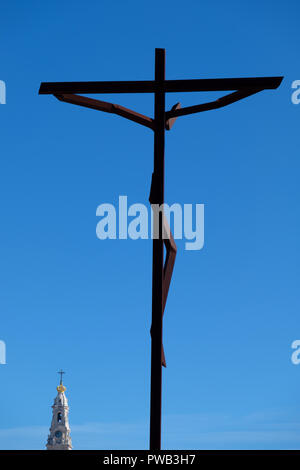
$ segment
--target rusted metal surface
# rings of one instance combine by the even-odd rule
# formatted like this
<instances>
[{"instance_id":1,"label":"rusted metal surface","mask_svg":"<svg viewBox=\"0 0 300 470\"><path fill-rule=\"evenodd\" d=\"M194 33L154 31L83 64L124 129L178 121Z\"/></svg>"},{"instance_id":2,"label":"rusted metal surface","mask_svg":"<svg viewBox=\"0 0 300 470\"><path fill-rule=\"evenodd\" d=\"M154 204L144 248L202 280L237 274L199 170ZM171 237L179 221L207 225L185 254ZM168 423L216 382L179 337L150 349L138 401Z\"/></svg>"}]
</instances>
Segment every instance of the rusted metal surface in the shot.
<instances>
[{"instance_id":1,"label":"rusted metal surface","mask_svg":"<svg viewBox=\"0 0 300 470\"><path fill-rule=\"evenodd\" d=\"M171 109L169 112L166 112L165 119L166 119L166 123L165 124L166 130L171 130L178 116L172 115L172 112L179 110L181 108L181 104L180 103L176 103Z\"/></svg>"},{"instance_id":2,"label":"rusted metal surface","mask_svg":"<svg viewBox=\"0 0 300 470\"><path fill-rule=\"evenodd\" d=\"M246 89L244 90L240 90L230 94L222 97L214 101L197 105L181 108L176 109L173 107L170 111L166 112L166 118L167 122L168 122L175 118L182 116L200 112L221 108L245 98L249 96L257 93L264 90L262 89Z\"/></svg>"},{"instance_id":3,"label":"rusted metal surface","mask_svg":"<svg viewBox=\"0 0 300 470\"><path fill-rule=\"evenodd\" d=\"M153 119L126 108L120 105L98 100L93 99L86 97L74 94L63 94L61 95L54 95L58 100L69 103L78 105L92 109L115 114L126 118L137 123L141 124L154 130L154 123Z\"/></svg>"},{"instance_id":4,"label":"rusted metal surface","mask_svg":"<svg viewBox=\"0 0 300 470\"><path fill-rule=\"evenodd\" d=\"M166 254L163 268L162 295L162 317L163 317L172 276L177 250L175 242L167 220L163 212L162 211L163 225L163 230L162 234L163 238L163 242L166 249ZM153 172L152 177L151 186L149 200L150 204L158 204L157 190L157 186L155 175ZM161 364L166 368L166 363L163 345L162 343L162 357ZM152 337L152 325L150 331Z\"/></svg>"}]
</instances>

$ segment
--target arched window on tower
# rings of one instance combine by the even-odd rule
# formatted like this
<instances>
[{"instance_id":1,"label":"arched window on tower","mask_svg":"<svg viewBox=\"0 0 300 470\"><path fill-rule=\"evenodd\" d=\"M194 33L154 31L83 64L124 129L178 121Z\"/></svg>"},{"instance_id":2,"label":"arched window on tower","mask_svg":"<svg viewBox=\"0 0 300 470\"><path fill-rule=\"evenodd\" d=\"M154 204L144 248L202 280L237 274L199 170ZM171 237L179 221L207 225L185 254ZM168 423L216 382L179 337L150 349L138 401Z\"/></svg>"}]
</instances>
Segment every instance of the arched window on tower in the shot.
<instances>
[{"instance_id":1,"label":"arched window on tower","mask_svg":"<svg viewBox=\"0 0 300 470\"><path fill-rule=\"evenodd\" d=\"M60 411L57 415L57 421L59 424L62 420L62 416Z\"/></svg>"}]
</instances>

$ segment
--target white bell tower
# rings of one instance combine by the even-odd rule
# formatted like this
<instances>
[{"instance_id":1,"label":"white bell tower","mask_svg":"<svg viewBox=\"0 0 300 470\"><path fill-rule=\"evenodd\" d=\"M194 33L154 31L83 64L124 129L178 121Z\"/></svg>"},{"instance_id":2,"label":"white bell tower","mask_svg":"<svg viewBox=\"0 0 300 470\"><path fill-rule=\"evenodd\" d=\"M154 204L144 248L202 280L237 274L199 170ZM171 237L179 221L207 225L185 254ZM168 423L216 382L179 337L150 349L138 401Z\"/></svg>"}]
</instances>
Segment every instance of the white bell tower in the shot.
<instances>
[{"instance_id":1,"label":"white bell tower","mask_svg":"<svg viewBox=\"0 0 300 470\"><path fill-rule=\"evenodd\" d=\"M72 450L72 444L70 434L70 429L68 417L69 411L68 402L64 392L66 391L66 387L62 384L62 376L64 373L62 370L58 372L61 376L60 380L60 384L57 388L57 395L52 406L53 412L52 420L50 429L50 433L48 437L47 445L46 446L47 450Z\"/></svg>"}]
</instances>

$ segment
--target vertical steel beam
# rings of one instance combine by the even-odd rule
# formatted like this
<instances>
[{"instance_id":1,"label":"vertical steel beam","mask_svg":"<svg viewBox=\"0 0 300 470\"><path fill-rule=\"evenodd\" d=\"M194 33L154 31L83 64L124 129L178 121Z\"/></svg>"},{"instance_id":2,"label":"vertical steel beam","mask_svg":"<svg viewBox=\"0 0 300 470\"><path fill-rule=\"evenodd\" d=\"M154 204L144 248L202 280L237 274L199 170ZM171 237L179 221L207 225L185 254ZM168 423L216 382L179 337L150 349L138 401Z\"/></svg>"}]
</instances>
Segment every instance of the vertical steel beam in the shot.
<instances>
[{"instance_id":1,"label":"vertical steel beam","mask_svg":"<svg viewBox=\"0 0 300 470\"><path fill-rule=\"evenodd\" d=\"M159 239L153 239L153 261L152 284L152 316L151 339L151 387L150 410L150 450L161 450L161 413L162 391L162 327L163 305L163 270L164 254L163 231L163 215L160 210L159 215ZM165 135L165 93L164 89L165 73L165 49L155 49L155 85L156 83L155 98L154 127L154 171L153 175L154 195L154 202L160 205L164 203L164 157ZM158 233L155 229L153 233Z\"/></svg>"}]
</instances>

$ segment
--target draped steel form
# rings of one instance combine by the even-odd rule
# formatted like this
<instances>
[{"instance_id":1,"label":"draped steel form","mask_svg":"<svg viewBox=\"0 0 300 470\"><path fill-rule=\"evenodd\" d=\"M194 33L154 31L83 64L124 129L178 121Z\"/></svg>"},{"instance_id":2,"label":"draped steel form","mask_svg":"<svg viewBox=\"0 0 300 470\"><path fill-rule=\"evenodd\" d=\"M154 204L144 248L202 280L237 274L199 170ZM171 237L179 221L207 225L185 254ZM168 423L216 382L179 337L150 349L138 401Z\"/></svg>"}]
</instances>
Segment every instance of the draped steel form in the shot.
<instances>
[{"instance_id":1,"label":"draped steel form","mask_svg":"<svg viewBox=\"0 0 300 470\"><path fill-rule=\"evenodd\" d=\"M164 161L165 131L171 129L176 119L181 116L223 107L266 89L275 89L281 84L282 77L203 79L173 80L165 80L165 49L155 49L155 79L148 81L129 81L55 82L41 83L39 94L51 94L61 101L102 111L115 114L152 129L154 133L154 168L149 199L151 205L155 204L162 205L164 201ZM161 413L162 381L162 365L166 366L164 351L162 342L163 316L176 255L176 246L162 210L160 211L154 229L159 235L153 242L152 299L151 354L151 387L150 410L150 450L161 450ZM154 118L146 116L119 105L78 95L81 93L87 94L124 93L154 93ZM212 102L182 108L179 102L169 110L165 110L165 94L175 92L200 92L203 91L233 91ZM164 261L164 245L166 249L166 255ZM166 233L170 234L167 238Z\"/></svg>"}]
</instances>

